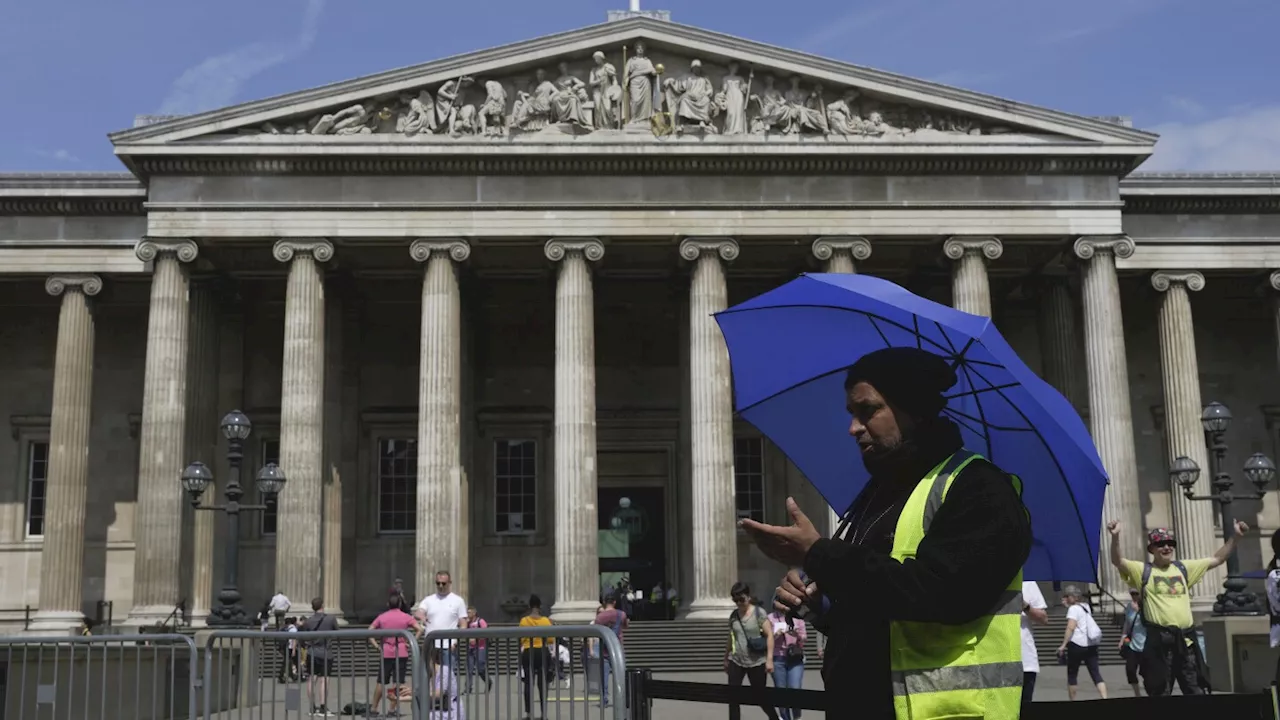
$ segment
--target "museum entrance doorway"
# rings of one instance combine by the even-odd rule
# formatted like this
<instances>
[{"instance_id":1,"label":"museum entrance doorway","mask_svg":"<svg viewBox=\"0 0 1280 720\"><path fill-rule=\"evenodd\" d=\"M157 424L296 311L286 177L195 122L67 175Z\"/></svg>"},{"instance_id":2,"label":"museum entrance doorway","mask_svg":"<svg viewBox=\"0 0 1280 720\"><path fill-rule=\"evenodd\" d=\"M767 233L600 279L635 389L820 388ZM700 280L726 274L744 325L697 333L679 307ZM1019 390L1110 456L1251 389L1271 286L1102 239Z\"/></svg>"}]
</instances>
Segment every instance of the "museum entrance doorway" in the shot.
<instances>
[{"instance_id":1,"label":"museum entrance doorway","mask_svg":"<svg viewBox=\"0 0 1280 720\"><path fill-rule=\"evenodd\" d=\"M649 602L652 590L665 583L670 584L667 559L668 536L666 497L669 462L666 451L607 451L599 453L598 498L598 547L601 592L622 589L641 592L641 600L630 604L630 614L638 619L664 619L669 615L664 604L656 607Z\"/></svg>"}]
</instances>

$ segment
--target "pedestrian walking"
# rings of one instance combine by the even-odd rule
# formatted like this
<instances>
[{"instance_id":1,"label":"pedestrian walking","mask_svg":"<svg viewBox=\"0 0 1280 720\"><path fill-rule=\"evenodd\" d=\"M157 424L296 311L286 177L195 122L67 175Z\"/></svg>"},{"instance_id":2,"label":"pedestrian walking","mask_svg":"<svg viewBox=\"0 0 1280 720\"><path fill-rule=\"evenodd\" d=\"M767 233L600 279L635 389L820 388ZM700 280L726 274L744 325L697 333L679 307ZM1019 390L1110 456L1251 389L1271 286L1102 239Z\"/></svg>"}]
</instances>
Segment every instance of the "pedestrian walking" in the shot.
<instances>
[{"instance_id":1,"label":"pedestrian walking","mask_svg":"<svg viewBox=\"0 0 1280 720\"><path fill-rule=\"evenodd\" d=\"M427 622L426 629L428 636L433 632L452 631L466 627L467 609L466 602L458 595L452 592L452 582L450 572L441 569L435 576L436 591L423 599L418 606L425 614ZM441 649L441 661L451 668L456 667L455 651L457 638L445 637L431 640L432 646Z\"/></svg>"},{"instance_id":2,"label":"pedestrian walking","mask_svg":"<svg viewBox=\"0 0 1280 720\"><path fill-rule=\"evenodd\" d=\"M1107 688L1102 676L1099 663L1099 648L1103 633L1092 615L1090 606L1082 600L1082 591L1076 585L1068 585L1063 590L1062 603L1067 609L1067 623L1063 641L1058 650L1058 656L1065 659L1068 685L1069 700L1076 701L1079 667L1084 664L1102 699L1107 699Z\"/></svg>"},{"instance_id":3,"label":"pedestrian walking","mask_svg":"<svg viewBox=\"0 0 1280 720\"><path fill-rule=\"evenodd\" d=\"M464 692L468 694L473 693L473 677L477 672L485 685L487 691L492 688L492 679L488 676L487 653L487 644L484 638L468 640L466 670L466 683ZM488 628L487 622L479 616L474 607L467 607L467 628L476 629Z\"/></svg>"},{"instance_id":4,"label":"pedestrian walking","mask_svg":"<svg viewBox=\"0 0 1280 720\"><path fill-rule=\"evenodd\" d=\"M1139 677L1141 655L1145 646L1146 630L1141 617L1140 591L1130 589L1130 600L1125 609L1125 619L1119 651L1125 661L1126 679L1135 697L1141 697L1142 693Z\"/></svg>"},{"instance_id":5,"label":"pedestrian walking","mask_svg":"<svg viewBox=\"0 0 1280 720\"><path fill-rule=\"evenodd\" d=\"M1274 555L1268 565L1268 570L1265 583L1270 621L1270 648L1280 647L1280 529L1271 535L1271 548ZM1280 688L1280 658L1278 657L1274 684Z\"/></svg>"},{"instance_id":6,"label":"pedestrian walking","mask_svg":"<svg viewBox=\"0 0 1280 720\"><path fill-rule=\"evenodd\" d=\"M535 684L538 690L541 713L538 717L543 718L547 717L547 682L550 674L553 670L550 664L549 650L554 641L553 637L536 637L520 639L520 677L523 687L523 699L526 720L532 717L532 691ZM532 594L528 602L529 611L519 622L519 627L551 627L552 623L550 619L542 615L542 601L538 595Z\"/></svg>"},{"instance_id":7,"label":"pedestrian walking","mask_svg":"<svg viewBox=\"0 0 1280 720\"><path fill-rule=\"evenodd\" d=\"M724 666L730 686L740 686L746 677L752 687L763 688L767 686L767 677L774 672L774 639L766 613L753 598L748 585L738 581L731 589L730 596L736 608L730 615L728 621L728 638L725 651ZM779 720L774 708L766 704L761 706L770 720Z\"/></svg>"},{"instance_id":8,"label":"pedestrian walking","mask_svg":"<svg viewBox=\"0 0 1280 720\"><path fill-rule=\"evenodd\" d=\"M803 688L805 664L804 646L807 639L807 626L802 619L790 619L783 613L774 610L768 616L774 638L773 643L773 668L772 675L775 687L799 689ZM776 708L781 720L800 720L803 711L798 708Z\"/></svg>"},{"instance_id":9,"label":"pedestrian walking","mask_svg":"<svg viewBox=\"0 0 1280 720\"><path fill-rule=\"evenodd\" d=\"M609 628L618 640L619 648L623 645L625 633L630 623L630 619L625 612L617 608L617 598L612 594L608 594L592 622L593 624ZM602 642L598 648L598 655L600 659L601 675L601 696L602 706L609 707L611 700L610 683L613 670L612 665L613 660L610 656L607 648Z\"/></svg>"},{"instance_id":10,"label":"pedestrian walking","mask_svg":"<svg viewBox=\"0 0 1280 720\"><path fill-rule=\"evenodd\" d=\"M1047 604L1037 583L1024 581L1022 590L1023 606L1020 631L1022 647L1023 683L1021 702L1021 709L1024 714L1033 699L1036 682L1040 671L1038 652L1031 626L1048 624Z\"/></svg>"},{"instance_id":11,"label":"pedestrian walking","mask_svg":"<svg viewBox=\"0 0 1280 720\"><path fill-rule=\"evenodd\" d=\"M334 675L334 657L332 641L325 639L305 642L308 695L313 716L331 716L335 714L327 708L328 679ZM313 612L301 625L300 632L333 632L339 629L337 619L324 611L323 598L315 597L311 604Z\"/></svg>"}]
</instances>

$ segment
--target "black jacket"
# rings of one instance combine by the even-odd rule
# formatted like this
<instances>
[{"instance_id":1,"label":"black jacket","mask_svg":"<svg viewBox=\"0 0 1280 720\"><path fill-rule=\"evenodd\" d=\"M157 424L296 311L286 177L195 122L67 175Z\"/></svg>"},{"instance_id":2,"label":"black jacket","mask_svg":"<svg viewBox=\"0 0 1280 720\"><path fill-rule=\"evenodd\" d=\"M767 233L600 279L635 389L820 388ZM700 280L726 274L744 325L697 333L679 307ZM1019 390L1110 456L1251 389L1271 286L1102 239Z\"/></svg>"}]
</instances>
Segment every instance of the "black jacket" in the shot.
<instances>
[{"instance_id":1,"label":"black jacket","mask_svg":"<svg viewBox=\"0 0 1280 720\"><path fill-rule=\"evenodd\" d=\"M815 620L814 626L828 636L822 673L833 707L861 707L866 718L893 717L890 671L889 622L895 620L963 625L988 613L1025 562L1031 546L1031 527L1010 477L986 460L974 460L955 478L914 558L900 563L889 556L893 531L909 494L929 470L962 447L956 426L941 420L919 443L909 459L875 474L845 516L851 526L841 539L823 539L812 545L803 569L830 603L829 609Z\"/></svg>"}]
</instances>

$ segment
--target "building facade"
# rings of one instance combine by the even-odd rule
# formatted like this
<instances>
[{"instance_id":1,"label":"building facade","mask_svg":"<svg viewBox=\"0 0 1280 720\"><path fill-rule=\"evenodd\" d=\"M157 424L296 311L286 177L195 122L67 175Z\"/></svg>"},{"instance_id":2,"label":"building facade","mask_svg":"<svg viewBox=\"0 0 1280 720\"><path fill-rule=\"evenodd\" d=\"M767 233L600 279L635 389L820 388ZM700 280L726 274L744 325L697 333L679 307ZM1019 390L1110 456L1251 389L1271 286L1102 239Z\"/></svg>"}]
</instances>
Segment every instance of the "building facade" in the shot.
<instances>
[{"instance_id":1,"label":"building facade","mask_svg":"<svg viewBox=\"0 0 1280 720\"><path fill-rule=\"evenodd\" d=\"M0 624L9 629L63 630L110 603L113 620L152 625L181 605L200 623L222 582L226 528L221 514L193 511L178 479L189 461L205 461L216 477L203 502L218 502L230 469L218 420L235 407L253 420L241 477L252 502L257 468L276 462L288 479L276 505L241 524L238 584L252 608L280 590L301 606L317 595L353 620L375 612L395 577L420 596L438 569L452 570L458 591L495 621L537 591L564 620L592 614L601 585L627 575L638 586L674 585L686 617L723 617L731 583L744 578L764 596L779 574L734 528L737 516L783 522L787 495L829 523L829 512L807 482L758 432L733 418L727 355L710 314L808 271L870 272L971 312L989 314L1016 349L1083 412L1112 477L1105 515L1125 522L1128 553L1141 552L1141 527L1175 526L1187 556L1211 552L1222 536L1212 503L1184 501L1168 480L1170 458L1186 454L1210 472L1198 418L1202 404L1218 399L1233 409L1228 470L1259 450L1275 457L1279 430L1280 177L1135 174L1158 139L1115 119L1084 118L850 65L642 16L618 21L189 117L154 118L110 137L128 173L0 175L0 412L12 432L0 445ZM1280 526L1275 494L1233 508L1266 535ZM1246 570L1266 562L1256 536L1241 553ZM1116 593L1120 582L1104 568L1102 586Z\"/></svg>"}]
</instances>

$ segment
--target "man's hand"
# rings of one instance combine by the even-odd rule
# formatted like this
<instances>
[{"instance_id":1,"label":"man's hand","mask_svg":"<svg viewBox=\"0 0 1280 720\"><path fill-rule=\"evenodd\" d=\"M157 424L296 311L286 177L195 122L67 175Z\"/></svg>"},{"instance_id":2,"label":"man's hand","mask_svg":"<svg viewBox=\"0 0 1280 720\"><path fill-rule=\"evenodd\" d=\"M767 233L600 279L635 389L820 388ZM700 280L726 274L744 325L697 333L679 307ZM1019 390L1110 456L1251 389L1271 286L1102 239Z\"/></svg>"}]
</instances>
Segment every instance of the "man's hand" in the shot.
<instances>
[{"instance_id":1,"label":"man's hand","mask_svg":"<svg viewBox=\"0 0 1280 720\"><path fill-rule=\"evenodd\" d=\"M808 518L799 508L794 499L789 497L787 501L787 509L792 521L791 525L786 527L762 524L749 519L740 520L740 526L750 534L758 548L768 557L785 565L793 567L801 566L810 548L821 536Z\"/></svg>"},{"instance_id":2,"label":"man's hand","mask_svg":"<svg viewBox=\"0 0 1280 720\"><path fill-rule=\"evenodd\" d=\"M1114 520L1107 523L1107 527L1108 533L1113 537L1118 537L1120 534L1120 525L1119 521Z\"/></svg>"},{"instance_id":3,"label":"man's hand","mask_svg":"<svg viewBox=\"0 0 1280 720\"><path fill-rule=\"evenodd\" d=\"M793 569L785 575L775 592L776 600L773 608L784 615L805 603L811 597L817 593L817 587L815 583L807 587L799 572Z\"/></svg>"},{"instance_id":4,"label":"man's hand","mask_svg":"<svg viewBox=\"0 0 1280 720\"><path fill-rule=\"evenodd\" d=\"M1234 537L1240 537L1247 533L1250 528L1248 524L1243 521L1237 520L1234 524Z\"/></svg>"}]
</instances>

